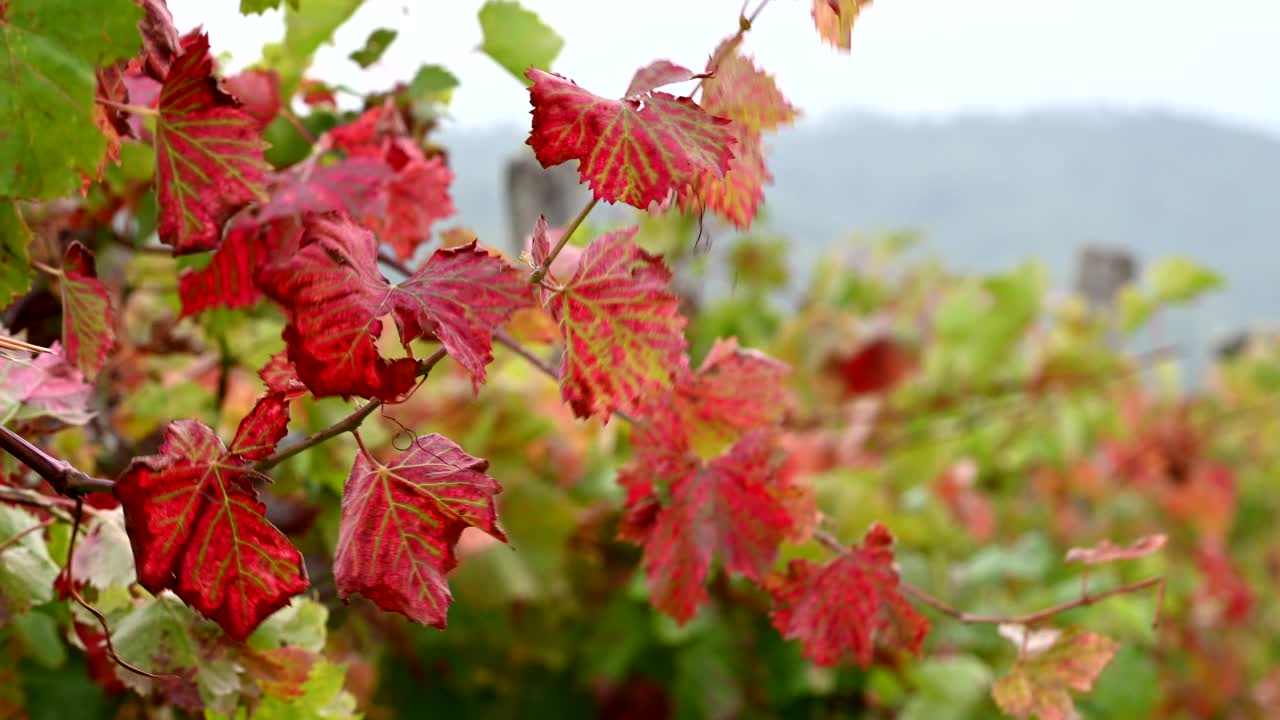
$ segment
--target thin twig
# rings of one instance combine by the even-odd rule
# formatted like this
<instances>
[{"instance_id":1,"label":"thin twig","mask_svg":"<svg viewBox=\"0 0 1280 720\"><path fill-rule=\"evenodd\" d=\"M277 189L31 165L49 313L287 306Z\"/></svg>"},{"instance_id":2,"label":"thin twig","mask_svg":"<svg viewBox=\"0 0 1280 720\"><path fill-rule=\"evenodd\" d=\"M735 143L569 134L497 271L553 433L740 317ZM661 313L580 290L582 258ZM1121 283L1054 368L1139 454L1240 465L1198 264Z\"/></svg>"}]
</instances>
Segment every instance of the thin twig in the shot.
<instances>
[{"instance_id":1,"label":"thin twig","mask_svg":"<svg viewBox=\"0 0 1280 720\"><path fill-rule=\"evenodd\" d=\"M550 268L552 263L566 245L574 233L598 203L598 198L593 194L591 199L565 229L558 242L541 264L533 273L530 280L531 284L540 285Z\"/></svg>"},{"instance_id":2,"label":"thin twig","mask_svg":"<svg viewBox=\"0 0 1280 720\"><path fill-rule=\"evenodd\" d=\"M394 256L384 251L380 250L377 257L378 262L387 266L399 273L407 277L412 276L413 272L406 264Z\"/></svg>"},{"instance_id":3,"label":"thin twig","mask_svg":"<svg viewBox=\"0 0 1280 720\"><path fill-rule=\"evenodd\" d=\"M37 531L41 531L55 523L54 519L48 519L31 526L19 532L0 543L0 553L2 553L10 547L21 541L24 537Z\"/></svg>"},{"instance_id":4,"label":"thin twig","mask_svg":"<svg viewBox=\"0 0 1280 720\"><path fill-rule=\"evenodd\" d=\"M14 338L6 336L0 336L0 349L37 353L50 353L51 349Z\"/></svg>"},{"instance_id":5,"label":"thin twig","mask_svg":"<svg viewBox=\"0 0 1280 720\"><path fill-rule=\"evenodd\" d=\"M137 115L144 116L156 117L160 114L158 109L134 105L119 103L100 97L96 99L98 103L110 108L121 111Z\"/></svg>"},{"instance_id":6,"label":"thin twig","mask_svg":"<svg viewBox=\"0 0 1280 720\"><path fill-rule=\"evenodd\" d=\"M898 582L902 592L917 601L961 622L969 624L1014 624L1031 625L1072 609L1087 607L1114 596L1138 592L1154 586L1158 587L1157 609L1153 626L1158 628L1165 584L1164 578L1158 577L1132 583L1093 594L1084 591L1078 599L1023 615L997 616L976 615L959 610L923 590L903 581ZM813 538L825 547L837 554L844 554L848 549L833 535L824 529L814 529Z\"/></svg>"},{"instance_id":7,"label":"thin twig","mask_svg":"<svg viewBox=\"0 0 1280 720\"><path fill-rule=\"evenodd\" d=\"M288 122L290 123L303 139L307 141L308 145L313 146L316 144L316 137L305 127L297 116L287 107L282 107L279 114Z\"/></svg>"},{"instance_id":8,"label":"thin twig","mask_svg":"<svg viewBox=\"0 0 1280 720\"><path fill-rule=\"evenodd\" d=\"M295 455L341 434L356 430L369 415L383 405L383 400L372 399L356 410L327 428L316 433L299 442L282 449L255 464L254 471L264 472ZM418 374L425 377L447 354L444 348L441 348L419 364Z\"/></svg>"},{"instance_id":9,"label":"thin twig","mask_svg":"<svg viewBox=\"0 0 1280 720\"><path fill-rule=\"evenodd\" d=\"M75 507L75 502L65 497L42 494L35 491L16 487L0 486L0 502L11 504L36 508L47 512L55 518L68 523L72 522L72 517L66 509Z\"/></svg>"},{"instance_id":10,"label":"thin twig","mask_svg":"<svg viewBox=\"0 0 1280 720\"><path fill-rule=\"evenodd\" d=\"M70 497L87 491L106 491L111 489L115 483L109 480L90 476L62 460L52 457L9 429L0 426L0 448L41 476L59 493Z\"/></svg>"},{"instance_id":11,"label":"thin twig","mask_svg":"<svg viewBox=\"0 0 1280 720\"><path fill-rule=\"evenodd\" d=\"M98 610L85 601L76 588L73 575L74 557L78 532L82 515L81 511L83 499L78 497L76 500L77 510L73 524L69 544L66 569L66 585L72 598L83 608L94 616L102 628L106 653L114 662L129 671L144 677L160 680L178 678L179 676L171 674L156 674L142 669L126 661L116 653L111 638L112 631L104 615Z\"/></svg>"},{"instance_id":12,"label":"thin twig","mask_svg":"<svg viewBox=\"0 0 1280 720\"><path fill-rule=\"evenodd\" d=\"M54 267L36 259L30 259L30 264L37 269L47 274L57 277L62 277L63 273L61 269Z\"/></svg>"}]
</instances>

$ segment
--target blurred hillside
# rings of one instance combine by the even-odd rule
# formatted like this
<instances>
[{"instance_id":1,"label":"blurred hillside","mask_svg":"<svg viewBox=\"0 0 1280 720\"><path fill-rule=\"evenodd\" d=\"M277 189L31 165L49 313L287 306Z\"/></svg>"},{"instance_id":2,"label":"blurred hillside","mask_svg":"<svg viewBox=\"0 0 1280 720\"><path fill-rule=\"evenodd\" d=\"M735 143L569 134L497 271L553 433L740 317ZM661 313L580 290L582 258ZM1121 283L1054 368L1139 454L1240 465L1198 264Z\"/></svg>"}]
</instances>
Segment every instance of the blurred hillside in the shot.
<instances>
[{"instance_id":1,"label":"blurred hillside","mask_svg":"<svg viewBox=\"0 0 1280 720\"><path fill-rule=\"evenodd\" d=\"M1165 320L1161 342L1186 342L1201 348L1238 329L1280 317L1280 292L1275 292L1276 248L1280 240L1280 206L1274 198L1280 185L1280 137L1168 113L1046 111L1018 116L967 116L935 121L905 121L867 114L849 114L810 121L773 138L771 163L776 183L766 192L766 223L792 239L798 279L821 251L853 231L911 227L924 231L928 246L960 269L997 269L1032 257L1042 259L1062 284L1070 281L1076 248L1088 242L1128 247L1144 260L1180 253L1208 264L1226 277L1229 286L1186 315ZM505 222L499 192L502 163L524 142L521 129L513 127L445 133L458 177L455 191L462 221L484 237L505 242ZM712 234L719 243L730 235L721 230Z\"/></svg>"}]
</instances>

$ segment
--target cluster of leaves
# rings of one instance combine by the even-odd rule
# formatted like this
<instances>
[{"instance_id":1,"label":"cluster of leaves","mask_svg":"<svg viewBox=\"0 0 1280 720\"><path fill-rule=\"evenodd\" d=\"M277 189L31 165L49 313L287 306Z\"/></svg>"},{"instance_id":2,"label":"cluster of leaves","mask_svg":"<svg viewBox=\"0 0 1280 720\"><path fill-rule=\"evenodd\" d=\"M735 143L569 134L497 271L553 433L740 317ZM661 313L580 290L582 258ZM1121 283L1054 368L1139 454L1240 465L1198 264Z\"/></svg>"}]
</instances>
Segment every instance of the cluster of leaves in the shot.
<instances>
[{"instance_id":1,"label":"cluster of leaves","mask_svg":"<svg viewBox=\"0 0 1280 720\"><path fill-rule=\"evenodd\" d=\"M1104 442L1110 398L1091 379L1121 372L1125 361L1098 341L1094 319L1065 323L1068 337L1028 348L1044 288L1030 271L969 283L926 270L891 285L833 262L795 318L775 321L776 246L742 240L730 261L752 291L702 313L674 281L696 245L689 231L708 212L741 231L753 228L770 178L762 142L799 114L743 48L761 2L697 71L663 59L638 70L621 99L598 95L549 70L563 43L534 14L507 0L489 0L479 12L485 52L527 85L532 109L528 144L544 167L575 161L593 200L568 228L532 227L528 254L515 261L444 221L453 215L448 157L431 139L457 80L439 65L341 112L333 88L305 76L312 56L360 2L329 0L284 8L286 35L255 67L223 77L202 31L179 32L163 0L109 0L98 18L65 1L13 0L0 6L10 85L0 93L0 231L0 304L6 304L0 391L5 459L0 495L0 629L24 649L0 673L24 678L10 704L58 703L30 677L83 677L116 699L220 717L348 717L423 682L429 660L475 671L455 684L433 684L439 707L491 697L564 709L563 698L514 696L468 656L505 641L510 677L553 679L571 670L564 643L582 640L592 664L564 686L601 709L665 699L671 685L690 713L727 717L744 707L753 669L732 666L737 625L758 651L781 658L766 702L775 707L832 694L935 718L937 706L975 712L982 696L903 695L903 682L925 687L911 664L933 634L942 662L968 662L965 686L985 688L989 670L930 624L913 599L971 625L1010 620L959 613L906 581L925 577L916 554L896 552L889 526L916 548L927 545L910 503L940 505L944 523L980 544L995 539L997 511L973 478L1037 471L1056 492L1078 500L1085 447ZM1193 546L1208 577L1203 603L1242 623L1255 602L1226 549L1238 494L1186 409L1176 424L1129 384L1126 425L1141 433L1109 444L1110 467L1163 509L1162 518L1206 534L1173 539ZM1008 624L1020 650L1009 674L991 687L993 702L1014 716L1065 717L1116 653L1117 642L1090 630L1038 628L1060 612L1054 608ZM944 431L897 422L898 417L949 420L972 401L999 395L1002 384L1086 408L1071 449L1040 447L1046 420L1005 417L999 430ZM1164 302L1185 300L1213 284L1197 267L1165 266L1134 325ZM854 21L869 2L813 0L812 18L823 41L848 51ZM1164 540L1128 547L1100 545L1064 557L1102 566L1093 581L1125 593L1109 563L1148 557ZM593 229L584 221L598 200L644 212L635 226ZM576 626L555 642L525 643L572 623L563 602L600 611L602 636ZM1121 523L1062 529L1061 538L1154 535L1160 528ZM350 58L373 68L397 33L380 28ZM862 323L877 312L897 330L925 321L921 337L870 336ZM894 478L939 478L934 496L912 496ZM367 671L379 651L397 657L375 692ZM1192 452L1176 467L1190 479L1171 488L1171 454ZM451 631L425 636L375 607L417 623ZM958 590L972 589L984 566L975 556ZM682 661L663 670L659 648L680 647ZM989 579L1019 560L985 560ZM559 392L549 397L533 372L554 377ZM516 609L533 606L538 620L518 625ZM242 11L259 12L276 3L243 0ZM620 626L631 628L621 644L603 638ZM1087 586L1066 609L1092 604ZM929 447L949 432L960 448ZM485 632L497 606L512 612ZM856 543L835 537L870 527ZM1066 517L1074 504L1043 504ZM686 96L658 89L685 82Z\"/></svg>"}]
</instances>

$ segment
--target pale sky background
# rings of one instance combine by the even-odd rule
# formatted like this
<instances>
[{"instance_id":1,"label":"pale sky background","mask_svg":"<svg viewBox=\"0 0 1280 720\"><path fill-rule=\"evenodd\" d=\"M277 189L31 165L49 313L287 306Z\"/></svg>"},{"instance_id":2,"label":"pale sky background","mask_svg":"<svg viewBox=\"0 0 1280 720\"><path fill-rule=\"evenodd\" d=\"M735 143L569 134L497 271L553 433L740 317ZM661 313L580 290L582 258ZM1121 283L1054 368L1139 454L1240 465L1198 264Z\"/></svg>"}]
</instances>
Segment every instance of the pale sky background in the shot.
<instances>
[{"instance_id":1,"label":"pale sky background","mask_svg":"<svg viewBox=\"0 0 1280 720\"><path fill-rule=\"evenodd\" d=\"M856 108L912 117L934 117L968 111L1017 111L1048 106L1158 107L1193 113L1280 134L1280 4L1277 0L934 0L880 0L858 21L852 55L843 55L820 43L811 24L808 0L775 0L762 14L746 45L808 118L819 118L837 109ZM411 77L421 63L440 63L461 79L454 99L453 116L457 126L527 123L527 95L522 86L476 49L481 39L476 14L483 0L369 0L318 55L313 75L363 89L384 88ZM720 39L735 30L740 0L525 0L567 43L553 69L601 95L621 95L634 69L659 57L699 68ZM261 45L280 38L281 14L241 17L233 0L168 0L180 31L203 23L215 52L230 52L234 67L256 61ZM401 33L379 64L364 72L346 57L376 27L391 27Z\"/></svg>"}]
</instances>

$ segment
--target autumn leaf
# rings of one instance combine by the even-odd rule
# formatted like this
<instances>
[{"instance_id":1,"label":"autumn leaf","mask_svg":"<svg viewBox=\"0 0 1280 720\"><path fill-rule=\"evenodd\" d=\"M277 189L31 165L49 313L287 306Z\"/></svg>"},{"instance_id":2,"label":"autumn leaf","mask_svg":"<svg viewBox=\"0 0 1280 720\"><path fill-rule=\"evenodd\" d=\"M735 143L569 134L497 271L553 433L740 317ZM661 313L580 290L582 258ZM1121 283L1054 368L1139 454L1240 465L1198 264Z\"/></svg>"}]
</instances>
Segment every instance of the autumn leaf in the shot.
<instances>
[{"instance_id":1,"label":"autumn leaf","mask_svg":"<svg viewBox=\"0 0 1280 720\"><path fill-rule=\"evenodd\" d=\"M697 448L702 438L714 442L730 442L748 432L769 427L780 420L787 406L785 379L791 370L787 365L759 351L739 347L735 338L717 340L696 372L684 367L677 373L674 385L666 397L654 397L653 402L668 402L681 421L681 428L666 431L683 433L692 447ZM647 405L640 413L645 416L652 413L652 405Z\"/></svg>"},{"instance_id":2,"label":"autumn leaf","mask_svg":"<svg viewBox=\"0 0 1280 720\"><path fill-rule=\"evenodd\" d=\"M244 112L256 121L258 129L262 130L273 121L280 112L282 105L279 76L273 69L249 68L236 75L226 79L224 85L227 91L239 101Z\"/></svg>"},{"instance_id":3,"label":"autumn leaf","mask_svg":"<svg viewBox=\"0 0 1280 720\"><path fill-rule=\"evenodd\" d=\"M150 76L158 82L163 80L168 74L171 64L181 53L181 41L171 13L167 7L165 0L133 0L144 9L143 18L136 23L142 38L142 51L143 67Z\"/></svg>"},{"instance_id":4,"label":"autumn leaf","mask_svg":"<svg viewBox=\"0 0 1280 720\"><path fill-rule=\"evenodd\" d=\"M278 395L262 399L242 423L228 449L208 427L195 420L178 420L167 426L159 454L135 458L113 488L124 509L126 525L133 548L139 583L153 594L169 589L205 616L217 622L231 639L244 640L264 618L285 605L309 585L301 554L264 516L265 509L252 485L251 461L266 456L286 431L287 411Z\"/></svg>"},{"instance_id":5,"label":"autumn leaf","mask_svg":"<svg viewBox=\"0 0 1280 720\"><path fill-rule=\"evenodd\" d=\"M709 210L732 222L737 227L744 230L749 229L764 198L763 186L773 179L765 164L759 135L748 132L736 123L731 127L735 138L734 155L728 166L728 171L722 176L707 172L700 173L679 197L682 209L698 211Z\"/></svg>"},{"instance_id":6,"label":"autumn leaf","mask_svg":"<svg viewBox=\"0 0 1280 720\"><path fill-rule=\"evenodd\" d=\"M63 306L63 339L68 356L90 381L96 377L114 346L116 337L116 311L107 288L96 276L93 253L77 241L69 245L64 255L60 287Z\"/></svg>"},{"instance_id":7,"label":"autumn leaf","mask_svg":"<svg viewBox=\"0 0 1280 720\"><path fill-rule=\"evenodd\" d=\"M94 417L91 405L94 386L86 381L81 371L72 364L61 346L55 342L47 352L32 356L21 353L0 354L0 424L11 424L23 433L52 433L69 425L82 427Z\"/></svg>"},{"instance_id":8,"label":"autumn leaf","mask_svg":"<svg viewBox=\"0 0 1280 720\"><path fill-rule=\"evenodd\" d=\"M252 218L259 223L286 218L299 220L309 213L343 212L354 217L385 215L387 206L386 190L395 172L379 158L352 157L329 164L320 164L310 161L302 163L276 175L270 183L268 201L256 207Z\"/></svg>"},{"instance_id":9,"label":"autumn leaf","mask_svg":"<svg viewBox=\"0 0 1280 720\"><path fill-rule=\"evenodd\" d=\"M828 364L828 369L840 380L846 397L850 397L887 392L905 380L918 366L918 359L914 350L904 343L889 337L881 337L869 341L850 354L832 358Z\"/></svg>"},{"instance_id":10,"label":"autumn leaf","mask_svg":"<svg viewBox=\"0 0 1280 720\"><path fill-rule=\"evenodd\" d=\"M198 269L184 269L179 277L178 288L182 307L180 317L189 317L214 307L234 309L252 306L262 295L253 282L255 270L283 255L287 255L298 247L301 230L293 221L283 219L259 224L235 221L205 267Z\"/></svg>"},{"instance_id":11,"label":"autumn leaf","mask_svg":"<svg viewBox=\"0 0 1280 720\"><path fill-rule=\"evenodd\" d=\"M417 363L408 357L389 361L379 354L375 343L381 328L379 317L393 315L405 350L411 341L433 335L440 340L451 357L470 372L476 387L485 380L485 367L492 359L492 334L517 309L531 304L531 287L516 269L472 243L458 248L437 250L413 276L393 286L377 269L377 242L371 232L337 216L317 216L307 219L299 252L259 271L257 285L285 308L291 319L284 332L288 353L302 382L317 396L334 395L395 399L416 383Z\"/></svg>"},{"instance_id":12,"label":"autumn leaf","mask_svg":"<svg viewBox=\"0 0 1280 720\"><path fill-rule=\"evenodd\" d=\"M596 197L609 203L622 202L641 209L664 202L672 191L680 192L701 172L723 177L733 156L733 139L728 120L710 115L690 99L658 92L618 101L594 95L563 77L532 68L525 75L534 82L530 89L533 120L528 142L544 168L577 159L582 180L590 185Z\"/></svg>"},{"instance_id":13,"label":"autumn leaf","mask_svg":"<svg viewBox=\"0 0 1280 720\"><path fill-rule=\"evenodd\" d=\"M1046 647L1029 647L1022 651L1012 670L992 685L992 697L1003 712L1018 718L1038 717L1042 720L1068 720L1078 717L1070 691L1085 692L1091 689L1095 680L1115 654L1118 645L1107 637L1090 632L1070 631Z\"/></svg>"},{"instance_id":14,"label":"autumn leaf","mask_svg":"<svg viewBox=\"0 0 1280 720\"><path fill-rule=\"evenodd\" d=\"M161 241L171 246L175 256L212 249L218 246L224 224L238 209L255 200L263 200L268 167L262 156L266 145L258 135L257 120L240 108L240 102L218 88L209 53L207 36L201 32L174 62L161 90L155 131L157 191L160 210L158 231Z\"/></svg>"},{"instance_id":15,"label":"autumn leaf","mask_svg":"<svg viewBox=\"0 0 1280 720\"><path fill-rule=\"evenodd\" d=\"M344 490L341 523L333 568L340 598L359 592L384 610L401 613L414 621L444 629L452 597L445 576L457 566L455 547L464 528L475 527L504 542L507 536L497 522L494 496L501 491L497 482L485 473L489 462L470 456L450 440L434 433L417 438L412 447L385 466L362 452L358 454Z\"/></svg>"},{"instance_id":16,"label":"autumn leaf","mask_svg":"<svg viewBox=\"0 0 1280 720\"><path fill-rule=\"evenodd\" d=\"M686 81L697 77L691 70L666 60L658 60L637 70L625 94L629 98L644 94L666 85Z\"/></svg>"},{"instance_id":17,"label":"autumn leaf","mask_svg":"<svg viewBox=\"0 0 1280 720\"><path fill-rule=\"evenodd\" d=\"M613 411L633 407L644 392L670 387L673 372L685 362L684 318L678 314L679 299L669 289L671 275L659 256L648 254L632 241L638 229L634 226L598 237L585 249L574 276L550 302L549 307L562 332L566 345L561 371L563 396L580 418L600 414L605 422Z\"/></svg>"},{"instance_id":18,"label":"autumn leaf","mask_svg":"<svg viewBox=\"0 0 1280 720\"><path fill-rule=\"evenodd\" d=\"M872 4L872 0L813 0L812 14L816 29L824 42L846 53L851 49L851 36L853 27L861 12Z\"/></svg>"},{"instance_id":19,"label":"autumn leaf","mask_svg":"<svg viewBox=\"0 0 1280 720\"><path fill-rule=\"evenodd\" d=\"M1078 562L1086 564L1099 564L1122 560L1137 559L1149 556L1157 552L1164 547L1167 542L1167 536L1163 534L1157 534L1142 537L1125 547L1117 546L1109 540L1105 539L1094 546L1089 548L1072 548L1066 553L1065 562Z\"/></svg>"},{"instance_id":20,"label":"autumn leaf","mask_svg":"<svg viewBox=\"0 0 1280 720\"><path fill-rule=\"evenodd\" d=\"M429 239L433 224L454 214L455 210L449 190L454 176L441 156L426 157L417 141L410 136L397 107L390 101L367 111L355 121L333 129L325 136L330 144L347 154L348 159L380 160L389 172L388 179L373 189L373 200L347 210L352 217L375 232L383 242L387 242L401 259L410 259L420 244ZM341 180L348 194L354 189L367 187L367 175ZM353 186L352 179L362 183Z\"/></svg>"},{"instance_id":21,"label":"autumn leaf","mask_svg":"<svg viewBox=\"0 0 1280 720\"><path fill-rule=\"evenodd\" d=\"M765 131L774 131L795 121L800 114L782 94L772 76L757 67L749 56L739 53L737 49L727 50L723 44L712 57L719 57L719 63L713 68L708 68L710 75L703 83L702 106L707 112L730 120L747 134L755 134Z\"/></svg>"},{"instance_id":22,"label":"autumn leaf","mask_svg":"<svg viewBox=\"0 0 1280 720\"><path fill-rule=\"evenodd\" d=\"M898 575L893 567L892 537L887 529L877 523L868 532L863 542L821 567L808 560L792 560L785 576L770 579L769 588L776 604L771 616L774 625L785 638L799 640L805 655L819 665L833 666L850 656L864 668L870 665L876 645L892 644L918 653L929 628L928 620L917 613L900 592Z\"/></svg>"},{"instance_id":23,"label":"autumn leaf","mask_svg":"<svg viewBox=\"0 0 1280 720\"><path fill-rule=\"evenodd\" d=\"M266 387L268 393L282 395L287 401L306 395L308 391L305 385L298 379L296 369L288 358L285 350L272 356L266 365L258 372Z\"/></svg>"},{"instance_id":24,"label":"autumn leaf","mask_svg":"<svg viewBox=\"0 0 1280 720\"><path fill-rule=\"evenodd\" d=\"M644 565L654 605L684 624L707 599L705 583L714 556L728 573L760 581L776 557L777 549L792 527L791 515L782 499L776 473L780 463L767 433L757 432L746 435L726 453L704 466L694 460L675 466L680 474L669 479L670 501L657 512L656 521L644 545Z\"/></svg>"}]
</instances>

